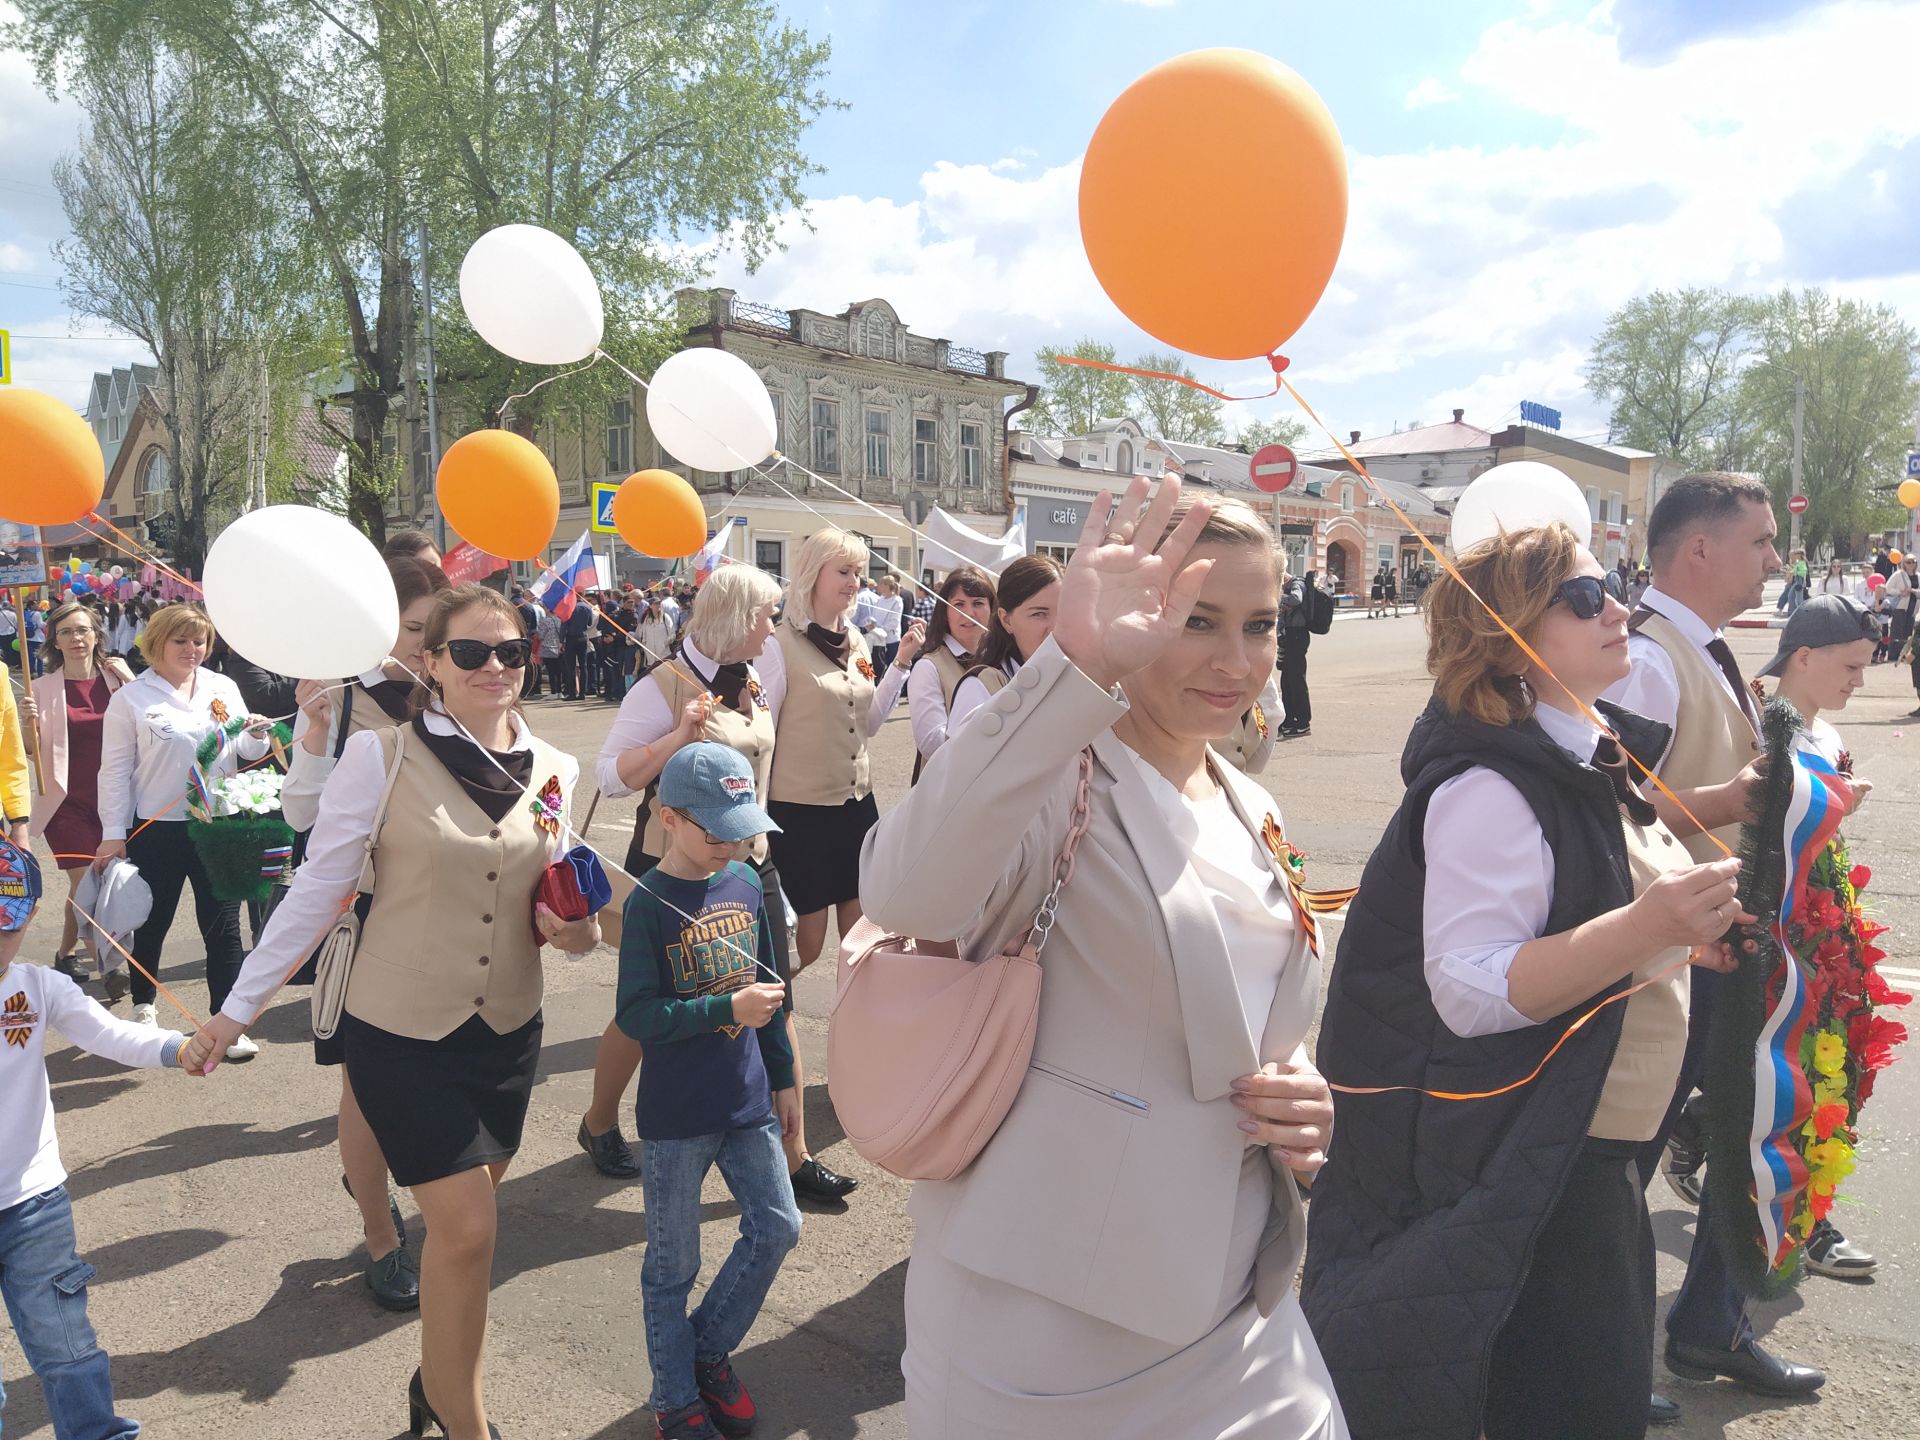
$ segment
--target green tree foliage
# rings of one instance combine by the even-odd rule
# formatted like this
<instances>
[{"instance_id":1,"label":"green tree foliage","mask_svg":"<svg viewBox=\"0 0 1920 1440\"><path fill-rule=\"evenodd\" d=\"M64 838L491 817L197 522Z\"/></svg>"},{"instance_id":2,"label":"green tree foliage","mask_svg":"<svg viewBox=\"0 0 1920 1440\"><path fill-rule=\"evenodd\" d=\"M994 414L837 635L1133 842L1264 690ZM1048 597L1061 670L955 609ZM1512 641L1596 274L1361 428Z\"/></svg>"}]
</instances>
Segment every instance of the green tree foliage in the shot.
<instances>
[{"instance_id":1,"label":"green tree foliage","mask_svg":"<svg viewBox=\"0 0 1920 1440\"><path fill-rule=\"evenodd\" d=\"M1129 376L1133 412L1148 432L1165 439L1187 443L1216 445L1226 437L1222 416L1223 402L1213 395L1173 381ZM1192 368L1180 354L1173 352L1148 352L1131 362L1134 369L1156 371L1189 379L1197 378Z\"/></svg>"},{"instance_id":2,"label":"green tree foliage","mask_svg":"<svg viewBox=\"0 0 1920 1440\"><path fill-rule=\"evenodd\" d=\"M1696 468L1726 467L1722 447L1730 428L1738 430L1736 410L1741 365L1749 347L1753 305L1750 300L1715 290L1691 288L1675 292L1656 291L1633 300L1610 316L1588 359L1588 389L1611 406L1611 426L1615 442L1674 457Z\"/></svg>"},{"instance_id":3,"label":"green tree foliage","mask_svg":"<svg viewBox=\"0 0 1920 1440\"><path fill-rule=\"evenodd\" d=\"M1915 368L1920 335L1889 306L1868 304L1812 290L1781 291L1755 307L1755 356L1741 379L1743 410L1752 425L1758 463L1747 467L1762 472L1776 497L1781 531L1788 531L1795 377L1804 381L1803 488L1810 504L1801 518L1802 542L1810 549L1828 545L1844 548L1853 537L1899 524L1904 516L1893 495L1904 472L1920 385Z\"/></svg>"},{"instance_id":4,"label":"green tree foliage","mask_svg":"<svg viewBox=\"0 0 1920 1440\"><path fill-rule=\"evenodd\" d=\"M1275 415L1262 420L1250 420L1242 424L1235 438L1235 443L1252 453L1268 445L1279 444L1297 449L1308 436L1308 426L1298 418L1284 415Z\"/></svg>"},{"instance_id":5,"label":"green tree foliage","mask_svg":"<svg viewBox=\"0 0 1920 1440\"><path fill-rule=\"evenodd\" d=\"M190 55L235 98L225 121L250 144L272 190L293 203L316 258L311 271L345 337L346 377L335 397L348 412L349 516L377 540L383 533L397 405L417 424L414 378L418 225L429 229L437 274L436 333L443 413L478 425L549 372L521 367L492 352L467 330L454 298L456 260L483 231L510 220L543 224L577 244L600 280L607 305L606 351L643 373L672 348L671 289L703 274L702 253L676 242L712 231L756 260L773 246L776 216L804 202L804 130L830 101L821 88L829 49L781 19L765 0L153 0L21 0L22 19L1 38L34 54L43 83L57 89L90 49L110 56L132 41ZM574 408L596 415L623 385L598 372L548 388L513 410L517 428Z\"/></svg>"},{"instance_id":6,"label":"green tree foliage","mask_svg":"<svg viewBox=\"0 0 1920 1440\"><path fill-rule=\"evenodd\" d=\"M1068 350L1049 346L1038 351L1035 358L1041 385L1040 395L1029 413L1032 430L1041 433L1080 435L1090 432L1100 420L1128 416L1132 397L1130 378L1117 373L1064 363L1060 357L1065 356L1108 364L1117 363L1115 347L1085 337Z\"/></svg>"}]
</instances>

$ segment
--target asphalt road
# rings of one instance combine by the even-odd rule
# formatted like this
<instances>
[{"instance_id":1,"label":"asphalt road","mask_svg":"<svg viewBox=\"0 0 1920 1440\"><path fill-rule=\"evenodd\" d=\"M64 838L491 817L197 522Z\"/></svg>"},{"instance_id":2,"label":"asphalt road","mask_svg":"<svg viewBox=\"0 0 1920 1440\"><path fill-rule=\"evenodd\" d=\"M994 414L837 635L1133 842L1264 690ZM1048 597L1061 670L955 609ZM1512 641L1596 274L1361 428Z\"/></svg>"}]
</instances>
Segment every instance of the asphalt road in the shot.
<instances>
[{"instance_id":1,"label":"asphalt road","mask_svg":"<svg viewBox=\"0 0 1920 1440\"><path fill-rule=\"evenodd\" d=\"M90 1303L123 1406L156 1436L221 1440L403 1435L403 1390L418 1353L414 1320L377 1310L362 1287L357 1217L339 1188L333 1140L337 1080L310 1063L303 992L289 992L258 1026L263 1055L200 1084L174 1073L132 1072L74 1050L48 1048L82 1251L99 1268ZM550 969L546 1042L523 1150L503 1188L489 1350L491 1414L505 1437L600 1440L651 1435L638 1277L646 1224L639 1188L598 1178L572 1138L587 1096L595 1040L609 1016L614 957L607 951ZM810 1075L806 1106L814 1149L863 1183L843 1214L813 1213L737 1363L763 1406L763 1436L903 1437L900 1306L911 1228L904 1211L908 1187L864 1164L841 1139L819 1075L832 971L823 963L796 986ZM1888 1074L1866 1115L1859 1167L1838 1218L1882 1260L1876 1278L1854 1286L1810 1277L1800 1294L1761 1317L1771 1346L1830 1372L1820 1398L1794 1406L1657 1374L1687 1410L1681 1437L1893 1436L1920 1433L1920 1308L1914 1293L1920 1253L1911 1236L1920 1171L1920 1062L1911 1055ZM1313 648L1314 735L1282 745L1266 777L1319 885L1354 879L1399 797L1398 759L1407 727L1425 700L1423 622L1346 619ZM1880 667L1838 723L1877 791L1850 828L1856 859L1872 865L1871 908L1892 927L1893 961L1919 982L1920 840L1914 752L1920 738L1904 668ZM540 702L532 709L539 732L590 761L612 716L610 706ZM51 1436L38 1388L9 1336L0 1340L8 1436ZM1663 1305L1681 1279L1692 1216L1660 1186L1653 1193ZM183 906L163 976L189 1007L205 1007L199 946ZM907 779L912 743L903 710L875 743L881 804L896 803ZM704 1285L732 1239L733 1208L716 1177L707 1193ZM630 827L630 805L602 804L594 818L593 839L617 859ZM1772 648L1773 634L1735 631L1733 645L1749 672ZM52 907L42 907L22 958L50 957Z\"/></svg>"}]
</instances>

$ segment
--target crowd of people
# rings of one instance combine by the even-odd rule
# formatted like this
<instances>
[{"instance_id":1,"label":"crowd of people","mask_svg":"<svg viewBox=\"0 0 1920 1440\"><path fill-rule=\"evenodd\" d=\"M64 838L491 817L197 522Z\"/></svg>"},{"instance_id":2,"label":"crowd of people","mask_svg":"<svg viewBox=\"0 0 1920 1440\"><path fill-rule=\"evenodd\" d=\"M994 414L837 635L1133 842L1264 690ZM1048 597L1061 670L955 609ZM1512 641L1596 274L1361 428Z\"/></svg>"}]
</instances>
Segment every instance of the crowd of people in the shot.
<instances>
[{"instance_id":1,"label":"crowd of people","mask_svg":"<svg viewBox=\"0 0 1920 1440\"><path fill-rule=\"evenodd\" d=\"M104 607L68 603L47 614L47 671L0 709L0 785L13 845L42 841L73 901L52 967L13 964L22 931L0 933L0 983L37 1022L0 1056L0 1282L61 1440L128 1437L85 1307L41 1048L46 1024L110 1059L204 1075L260 1054L247 1032L289 981L340 986L313 1058L340 1071L338 1165L366 1241L366 1289L380 1307L420 1313L420 1362L406 1389L411 1432L487 1440L485 1341L499 1186L520 1146L542 1042L542 957L619 946L579 1142L598 1172L642 1184L649 1229L640 1275L656 1437L745 1436L758 1411L731 1359L803 1231L799 1206L846 1208L858 1186L809 1150L791 982L862 920L982 959L1047 921L1044 994L1017 1099L965 1170L915 1187L903 1363L912 1436L1628 1437L1678 1414L1654 1389L1653 1245L1644 1188L1657 1174L1701 1208L1686 1283L1667 1320L1666 1367L1781 1397L1812 1393L1823 1374L1764 1349L1718 1255L1714 1207L1700 1197L1702 1038L1740 924L1733 845L1757 784L1758 710L1721 633L1780 565L1766 490L1741 476L1702 474L1671 485L1649 523L1650 572L1606 571L1564 526L1501 534L1425 586L1433 694L1401 761L1407 791L1353 897L1311 1056L1322 965L1313 896L1261 771L1281 737L1310 733L1305 654L1332 611L1312 575L1295 577L1254 512L1139 481L1097 505L1072 559L950 569L934 588L871 581L865 542L828 526L805 539L785 580L729 563L698 586L586 593L550 610L525 591L449 584L425 535L387 547L400 621L386 664L357 676L292 684L229 654L196 604L145 613L127 666ZM180 824L188 784L274 760L269 727L289 718L282 810L299 837L274 901L253 915L253 948ZM605 798L639 797L610 907L563 915L581 763L536 733L543 685L561 699L619 702L587 781ZM1822 746L1877 646L1876 620L1855 596L1824 590L1798 606L1767 669ZM176 906L191 887L213 1018L191 1037L162 1029L152 1002ZM699 1303L701 1184L716 1167L737 1201L739 1237ZM905 800L880 813L869 746L904 701L918 755ZM1869 1251L1824 1221L1807 1246L1816 1272L1852 1279L1876 1268ZM1320 1067L1352 1085L1489 1093L1475 1100L1335 1093ZM391 1187L410 1191L428 1234L411 1244ZM1644 756L1665 787L1650 795L1626 767ZM1569 1031L1597 996L1642 987ZM48 789L28 794L29 744ZM1491 603L1529 647L1481 616Z\"/></svg>"}]
</instances>

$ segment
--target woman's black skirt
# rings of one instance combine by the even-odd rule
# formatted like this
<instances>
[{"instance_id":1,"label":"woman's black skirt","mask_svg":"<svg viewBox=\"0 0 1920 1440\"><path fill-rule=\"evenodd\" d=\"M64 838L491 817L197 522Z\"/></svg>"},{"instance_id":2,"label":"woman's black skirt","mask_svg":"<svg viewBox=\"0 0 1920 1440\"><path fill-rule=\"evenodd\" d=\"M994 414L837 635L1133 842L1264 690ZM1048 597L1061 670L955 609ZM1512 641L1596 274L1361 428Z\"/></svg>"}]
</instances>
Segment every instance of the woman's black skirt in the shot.
<instances>
[{"instance_id":1,"label":"woman's black skirt","mask_svg":"<svg viewBox=\"0 0 1920 1440\"><path fill-rule=\"evenodd\" d=\"M798 915L811 914L858 898L860 851L867 832L878 822L877 802L872 794L835 806L818 806L771 800L767 805L768 814L783 829L771 836L771 858Z\"/></svg>"},{"instance_id":2,"label":"woman's black skirt","mask_svg":"<svg viewBox=\"0 0 1920 1440\"><path fill-rule=\"evenodd\" d=\"M540 1014L507 1035L497 1034L476 1014L443 1039L427 1041L390 1033L346 1013L339 1022L348 1077L361 1110L380 1145L396 1184L412 1187L513 1157L519 1147L541 1046L543 1019Z\"/></svg>"}]
</instances>

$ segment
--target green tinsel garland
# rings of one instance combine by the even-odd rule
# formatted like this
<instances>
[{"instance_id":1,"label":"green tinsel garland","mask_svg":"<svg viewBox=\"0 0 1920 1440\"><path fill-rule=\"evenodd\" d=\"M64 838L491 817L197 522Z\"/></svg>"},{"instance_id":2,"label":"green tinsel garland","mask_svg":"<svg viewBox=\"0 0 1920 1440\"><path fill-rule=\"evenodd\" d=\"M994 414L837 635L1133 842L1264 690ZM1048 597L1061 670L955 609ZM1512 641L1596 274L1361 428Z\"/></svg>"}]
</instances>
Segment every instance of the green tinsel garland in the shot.
<instances>
[{"instance_id":1,"label":"green tinsel garland","mask_svg":"<svg viewBox=\"0 0 1920 1440\"><path fill-rule=\"evenodd\" d=\"M1756 818L1742 828L1740 906L1758 922L1742 933L1756 942L1751 954L1737 949L1738 969L1721 980L1708 1039L1704 1084L1708 1121L1706 1189L1710 1192L1717 1240L1733 1283L1742 1294L1761 1300L1775 1300L1796 1288L1803 1273L1803 1254L1797 1246L1785 1264L1775 1270L1763 1246L1751 1171L1751 1135L1755 1094L1755 1048L1768 1014L1768 982L1782 958L1771 924L1779 913L1786 881L1784 825L1793 798L1793 744L1804 723L1792 705L1775 697L1763 707L1764 775Z\"/></svg>"}]
</instances>

